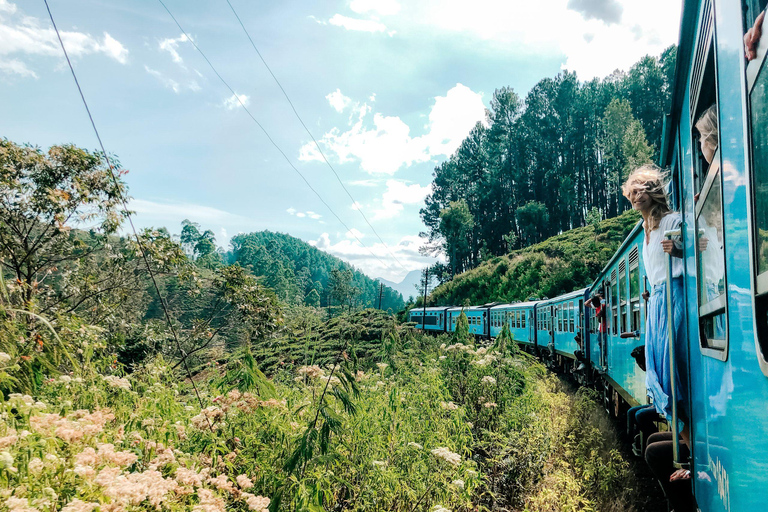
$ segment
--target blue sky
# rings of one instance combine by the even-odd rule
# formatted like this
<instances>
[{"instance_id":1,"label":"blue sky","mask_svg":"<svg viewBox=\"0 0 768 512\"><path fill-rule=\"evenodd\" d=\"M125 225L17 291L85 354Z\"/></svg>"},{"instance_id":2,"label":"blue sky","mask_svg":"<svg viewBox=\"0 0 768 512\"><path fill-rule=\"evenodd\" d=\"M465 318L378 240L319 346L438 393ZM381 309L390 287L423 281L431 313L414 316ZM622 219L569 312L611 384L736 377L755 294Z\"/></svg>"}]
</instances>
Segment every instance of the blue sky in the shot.
<instances>
[{"instance_id":1,"label":"blue sky","mask_svg":"<svg viewBox=\"0 0 768 512\"><path fill-rule=\"evenodd\" d=\"M448 157L483 114L496 87L511 86L523 97L538 80L568 68L584 79L605 76L615 69L626 69L644 54L656 54L677 40L681 0L540 0L442 0L263 1L231 0L262 54L357 203L353 204L325 163L246 38L225 0L165 0L166 5L284 152L366 248L338 222L265 137L155 0L49 0L106 147L130 171L127 177L138 226L165 226L176 233L186 217L215 232L219 244L225 245L233 234L266 229L292 234L356 265L369 275L398 281L407 273L432 261L418 254L419 234L424 228L418 216L435 166ZM0 136L44 147L67 142L95 150L97 144L41 1L0 0ZM386 245L380 243L357 210L361 208Z\"/></svg>"}]
</instances>

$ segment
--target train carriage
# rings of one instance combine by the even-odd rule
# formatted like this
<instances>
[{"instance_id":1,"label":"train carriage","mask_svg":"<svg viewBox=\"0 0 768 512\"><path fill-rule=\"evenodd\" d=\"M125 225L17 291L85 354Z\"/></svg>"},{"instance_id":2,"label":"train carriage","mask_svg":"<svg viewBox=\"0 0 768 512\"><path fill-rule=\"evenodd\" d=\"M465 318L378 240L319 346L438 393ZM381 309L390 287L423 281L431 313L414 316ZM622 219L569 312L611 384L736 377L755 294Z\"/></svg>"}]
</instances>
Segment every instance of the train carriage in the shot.
<instances>
[{"instance_id":1,"label":"train carriage","mask_svg":"<svg viewBox=\"0 0 768 512\"><path fill-rule=\"evenodd\" d=\"M447 310L448 316L447 332L454 332L459 316L463 311L467 319L469 326L469 332L479 337L488 337L488 314L489 308L484 306L471 306L467 307L454 307Z\"/></svg>"},{"instance_id":2,"label":"train carriage","mask_svg":"<svg viewBox=\"0 0 768 512\"><path fill-rule=\"evenodd\" d=\"M642 247L644 234L642 223L638 223L625 240L594 282L591 288L593 294L598 291L602 292L605 301L607 330L602 344L598 331L598 320L594 314L590 315L589 326L589 358L596 373L595 380L604 380L608 390L617 392L629 405L646 404L645 372L637 365L631 354L635 348L644 344L646 313L646 305L642 295L648 288L642 256ZM615 401L617 397L610 397Z\"/></svg>"},{"instance_id":3,"label":"train carriage","mask_svg":"<svg viewBox=\"0 0 768 512\"><path fill-rule=\"evenodd\" d=\"M582 332L584 305L587 288L582 289L559 296L549 301L552 310L553 324L551 333L553 354L571 360L576 359L575 352L580 349L575 337Z\"/></svg>"},{"instance_id":4,"label":"train carriage","mask_svg":"<svg viewBox=\"0 0 768 512\"><path fill-rule=\"evenodd\" d=\"M501 304L490 308L490 336L495 338L499 335L504 324L506 324L515 342L525 345L535 346L535 322L534 318L536 301L510 304Z\"/></svg>"},{"instance_id":5,"label":"train carriage","mask_svg":"<svg viewBox=\"0 0 768 512\"><path fill-rule=\"evenodd\" d=\"M409 321L415 323L415 328L436 332L445 332L446 328L446 320L447 318L446 311L450 308L446 307L429 307L425 308L414 308L409 311Z\"/></svg>"}]
</instances>

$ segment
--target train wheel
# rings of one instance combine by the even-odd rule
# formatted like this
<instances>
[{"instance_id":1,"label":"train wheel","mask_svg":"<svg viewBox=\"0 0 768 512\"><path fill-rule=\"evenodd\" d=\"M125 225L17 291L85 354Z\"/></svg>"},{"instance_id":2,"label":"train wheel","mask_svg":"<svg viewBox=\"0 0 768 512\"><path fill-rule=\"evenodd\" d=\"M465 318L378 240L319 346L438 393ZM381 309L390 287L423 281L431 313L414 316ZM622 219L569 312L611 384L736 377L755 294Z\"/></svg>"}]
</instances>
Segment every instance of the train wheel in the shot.
<instances>
[{"instance_id":1,"label":"train wheel","mask_svg":"<svg viewBox=\"0 0 768 512\"><path fill-rule=\"evenodd\" d=\"M617 390L613 390L613 411L614 417L619 418L621 417L623 403L621 395L619 394Z\"/></svg>"}]
</instances>

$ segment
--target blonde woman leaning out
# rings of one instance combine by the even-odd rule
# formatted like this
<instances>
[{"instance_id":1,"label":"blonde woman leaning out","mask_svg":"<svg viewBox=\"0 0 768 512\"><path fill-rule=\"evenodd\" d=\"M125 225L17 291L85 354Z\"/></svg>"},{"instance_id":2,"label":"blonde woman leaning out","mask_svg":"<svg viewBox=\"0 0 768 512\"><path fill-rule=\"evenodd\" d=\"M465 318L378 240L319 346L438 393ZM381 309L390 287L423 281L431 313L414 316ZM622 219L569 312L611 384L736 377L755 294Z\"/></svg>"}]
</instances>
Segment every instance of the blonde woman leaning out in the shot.
<instances>
[{"instance_id":1,"label":"blonde woman leaning out","mask_svg":"<svg viewBox=\"0 0 768 512\"><path fill-rule=\"evenodd\" d=\"M663 235L666 231L678 229L681 224L681 215L670 210L664 188L665 172L653 165L645 165L635 170L629 177L623 187L623 194L632 203L632 207L642 215L645 234L643 246L643 259L648 280L651 287L651 295L648 302L645 346L646 358L646 382L648 393L652 398L657 411L671 421L671 375L669 365L669 332L668 327L666 259L668 254L672 255L672 282L671 287L673 327L677 360L682 362L683 336L683 262L680 242L665 239ZM685 403L686 386L679 370L676 376L677 403ZM687 423L686 413L678 409L683 422ZM688 433L686 425L682 434L687 444Z\"/></svg>"}]
</instances>

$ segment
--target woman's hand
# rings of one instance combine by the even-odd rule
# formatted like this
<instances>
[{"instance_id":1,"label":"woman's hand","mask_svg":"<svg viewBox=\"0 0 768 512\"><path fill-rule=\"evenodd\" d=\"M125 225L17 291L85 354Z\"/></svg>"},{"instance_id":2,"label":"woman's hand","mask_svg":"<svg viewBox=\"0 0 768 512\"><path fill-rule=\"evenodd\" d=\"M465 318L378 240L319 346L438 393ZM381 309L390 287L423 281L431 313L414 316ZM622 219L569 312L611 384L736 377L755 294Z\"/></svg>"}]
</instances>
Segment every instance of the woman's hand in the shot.
<instances>
[{"instance_id":1,"label":"woman's hand","mask_svg":"<svg viewBox=\"0 0 768 512\"><path fill-rule=\"evenodd\" d=\"M680 480L690 480L691 476L690 470L684 469L677 469L670 477L670 482L674 482Z\"/></svg>"},{"instance_id":2,"label":"woman's hand","mask_svg":"<svg viewBox=\"0 0 768 512\"><path fill-rule=\"evenodd\" d=\"M746 33L743 38L744 42L745 56L748 61L755 59L757 55L757 46L761 37L762 24L765 12L761 12L754 24Z\"/></svg>"},{"instance_id":3,"label":"woman's hand","mask_svg":"<svg viewBox=\"0 0 768 512\"><path fill-rule=\"evenodd\" d=\"M663 252L664 252L671 255L675 255L674 252L676 248L673 240L666 239L661 241L662 248Z\"/></svg>"}]
</instances>

